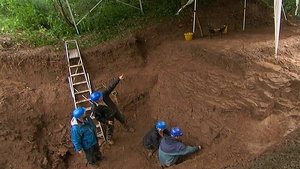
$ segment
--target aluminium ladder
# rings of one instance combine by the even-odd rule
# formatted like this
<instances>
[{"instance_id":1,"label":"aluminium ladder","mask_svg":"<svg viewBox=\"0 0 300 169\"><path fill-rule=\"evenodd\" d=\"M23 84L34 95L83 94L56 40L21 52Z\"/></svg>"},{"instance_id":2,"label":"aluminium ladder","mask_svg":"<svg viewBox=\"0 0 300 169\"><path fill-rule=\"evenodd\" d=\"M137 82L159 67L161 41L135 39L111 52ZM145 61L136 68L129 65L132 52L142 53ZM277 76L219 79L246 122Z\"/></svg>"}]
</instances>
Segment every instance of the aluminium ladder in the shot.
<instances>
[{"instance_id":1,"label":"aluminium ladder","mask_svg":"<svg viewBox=\"0 0 300 169\"><path fill-rule=\"evenodd\" d=\"M65 46L68 63L69 75L68 79L71 92L75 108L80 107L78 106L84 107L86 108L89 113L90 111L91 116L90 117L94 120L95 118L92 111L91 113L91 102L89 98L92 91L91 82L88 74L85 69L80 52L78 44L76 40L67 40L69 41L65 41ZM97 137L104 140L106 143L106 139L104 135L102 127L100 122L98 121L96 126L97 130Z\"/></svg>"}]
</instances>

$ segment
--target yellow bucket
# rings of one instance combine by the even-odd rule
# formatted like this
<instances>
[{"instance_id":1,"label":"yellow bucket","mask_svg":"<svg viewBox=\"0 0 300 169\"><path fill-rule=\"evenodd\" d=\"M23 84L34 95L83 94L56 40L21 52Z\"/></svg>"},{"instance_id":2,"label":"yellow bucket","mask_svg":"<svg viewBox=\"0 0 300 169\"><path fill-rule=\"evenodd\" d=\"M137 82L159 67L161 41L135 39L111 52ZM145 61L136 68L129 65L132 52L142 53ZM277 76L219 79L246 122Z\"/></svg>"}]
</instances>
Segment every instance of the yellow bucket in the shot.
<instances>
[{"instance_id":1,"label":"yellow bucket","mask_svg":"<svg viewBox=\"0 0 300 169\"><path fill-rule=\"evenodd\" d=\"M227 25L223 25L225 26L225 28L223 32L225 34L226 34L228 30L228 26Z\"/></svg>"},{"instance_id":2,"label":"yellow bucket","mask_svg":"<svg viewBox=\"0 0 300 169\"><path fill-rule=\"evenodd\" d=\"M186 32L188 33L184 33L185 40L187 41L191 41L193 37L193 33L191 32Z\"/></svg>"}]
</instances>

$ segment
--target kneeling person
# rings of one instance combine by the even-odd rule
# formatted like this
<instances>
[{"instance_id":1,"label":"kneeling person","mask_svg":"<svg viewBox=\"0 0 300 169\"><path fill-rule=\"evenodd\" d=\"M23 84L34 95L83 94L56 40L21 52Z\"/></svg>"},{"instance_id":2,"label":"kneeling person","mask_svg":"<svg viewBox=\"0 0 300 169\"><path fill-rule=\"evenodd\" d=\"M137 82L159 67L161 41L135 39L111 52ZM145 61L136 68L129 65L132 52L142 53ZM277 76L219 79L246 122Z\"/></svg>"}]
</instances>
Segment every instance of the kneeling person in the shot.
<instances>
[{"instance_id":1,"label":"kneeling person","mask_svg":"<svg viewBox=\"0 0 300 169\"><path fill-rule=\"evenodd\" d=\"M144 136L143 141L144 147L150 151L148 155L148 156L152 156L153 154L159 147L161 139L164 136L170 136L170 133L168 129L167 131L167 125L165 121L158 121L154 127Z\"/></svg>"},{"instance_id":2,"label":"kneeling person","mask_svg":"<svg viewBox=\"0 0 300 169\"><path fill-rule=\"evenodd\" d=\"M174 165L179 163L179 158L185 155L193 153L201 149L201 146L188 146L184 144L180 141L180 138L183 134L182 130L179 128L178 127L174 127L171 131L171 136L163 137L160 144L159 149L159 158L160 164L164 167L166 167Z\"/></svg>"}]
</instances>

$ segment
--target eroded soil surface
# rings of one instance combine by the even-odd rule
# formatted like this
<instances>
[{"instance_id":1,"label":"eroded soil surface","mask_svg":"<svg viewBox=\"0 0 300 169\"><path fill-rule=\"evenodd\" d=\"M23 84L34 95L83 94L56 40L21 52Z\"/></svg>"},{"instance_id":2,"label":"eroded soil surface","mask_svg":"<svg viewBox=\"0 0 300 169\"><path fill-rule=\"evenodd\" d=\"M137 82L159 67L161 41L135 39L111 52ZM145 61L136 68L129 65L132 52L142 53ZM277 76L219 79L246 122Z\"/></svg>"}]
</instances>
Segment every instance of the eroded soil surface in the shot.
<instances>
[{"instance_id":1,"label":"eroded soil surface","mask_svg":"<svg viewBox=\"0 0 300 169\"><path fill-rule=\"evenodd\" d=\"M101 87L103 83L107 84L112 77L125 73L126 79L117 86L119 106L135 129L135 133L125 133L117 122L115 137L115 145L102 147L104 158L99 167L107 169L145 169L160 168L156 157L149 158L142 146L142 138L158 119L164 119L170 126L180 126L184 132L183 140L190 144L203 146L203 150L191 156L184 162L171 168L219 169L228 168L299 168L299 129L300 115L299 111L300 91L300 27L283 25L278 59L274 59L274 38L272 25L258 29L256 25L243 32L232 31L221 37L216 35L211 39L207 37L188 42L183 40L182 34L186 27L182 27L182 23L172 22L156 25L122 39L111 41L89 49L82 49L82 55L87 72L91 75L92 82L95 88ZM66 56L63 49L56 49L50 46L33 49L24 48L16 49L3 49L0 53L1 68L0 81L0 168L22 169L55 168L61 169L82 168L86 166L85 159L74 152L70 139L70 121L73 104L67 79L68 73Z\"/></svg>"}]
</instances>

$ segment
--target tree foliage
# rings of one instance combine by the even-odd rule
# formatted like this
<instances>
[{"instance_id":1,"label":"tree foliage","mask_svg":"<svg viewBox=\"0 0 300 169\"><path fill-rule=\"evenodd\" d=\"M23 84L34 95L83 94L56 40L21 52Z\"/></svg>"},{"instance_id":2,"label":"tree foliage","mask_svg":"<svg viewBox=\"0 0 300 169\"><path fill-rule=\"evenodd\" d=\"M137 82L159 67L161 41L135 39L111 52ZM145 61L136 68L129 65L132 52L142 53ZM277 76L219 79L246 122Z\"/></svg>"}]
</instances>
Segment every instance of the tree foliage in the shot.
<instances>
[{"instance_id":1,"label":"tree foliage","mask_svg":"<svg viewBox=\"0 0 300 169\"><path fill-rule=\"evenodd\" d=\"M287 13L292 14L292 16L295 12L296 7L296 3L295 0L283 0L283 5ZM268 5L273 7L274 1L275 0L262 0L268 4ZM299 10L298 13L299 15Z\"/></svg>"},{"instance_id":2,"label":"tree foliage","mask_svg":"<svg viewBox=\"0 0 300 169\"><path fill-rule=\"evenodd\" d=\"M74 36L76 33L73 27L74 26L67 7L66 0L0 0L0 33L8 33L14 35L20 39L32 42L37 45L44 44L50 44L65 38ZM141 15L140 11L112 0L103 0L100 5L91 12L88 17L81 22L78 26L82 34L95 34L100 41L107 39L128 29L129 28L135 28L154 20L159 20L168 17L174 17L174 15L181 5L187 2L187 0L143 0L143 4L145 15ZM68 0L73 11L74 17L77 23L99 0L86 0L82 1L74 0ZM285 0L284 3L285 9L290 13L294 13L295 7L295 0ZM208 5L216 0L197 0L203 6ZM139 0L122 0L135 6L139 6ZM262 0L271 6L273 6L273 0Z\"/></svg>"}]
</instances>

